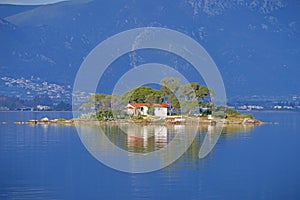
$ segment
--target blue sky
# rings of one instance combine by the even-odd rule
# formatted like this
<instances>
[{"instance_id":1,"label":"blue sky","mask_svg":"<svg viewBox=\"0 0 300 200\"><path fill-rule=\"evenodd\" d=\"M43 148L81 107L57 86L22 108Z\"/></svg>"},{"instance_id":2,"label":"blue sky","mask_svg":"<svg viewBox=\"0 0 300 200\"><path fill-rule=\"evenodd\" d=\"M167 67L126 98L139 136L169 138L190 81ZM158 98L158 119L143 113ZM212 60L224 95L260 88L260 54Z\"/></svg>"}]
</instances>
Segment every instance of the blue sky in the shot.
<instances>
[{"instance_id":1,"label":"blue sky","mask_svg":"<svg viewBox=\"0 0 300 200\"><path fill-rule=\"evenodd\" d=\"M0 4L4 4L21 5L42 5L51 4L64 1L68 1L66 0L0 0Z\"/></svg>"}]
</instances>

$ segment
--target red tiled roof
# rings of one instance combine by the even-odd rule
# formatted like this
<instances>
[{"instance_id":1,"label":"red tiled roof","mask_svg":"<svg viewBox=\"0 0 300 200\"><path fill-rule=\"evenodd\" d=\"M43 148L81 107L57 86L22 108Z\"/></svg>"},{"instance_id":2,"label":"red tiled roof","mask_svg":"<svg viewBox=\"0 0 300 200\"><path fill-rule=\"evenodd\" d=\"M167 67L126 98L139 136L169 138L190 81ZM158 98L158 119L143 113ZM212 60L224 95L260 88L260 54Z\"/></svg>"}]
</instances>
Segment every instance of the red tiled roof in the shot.
<instances>
[{"instance_id":1,"label":"red tiled roof","mask_svg":"<svg viewBox=\"0 0 300 200\"><path fill-rule=\"evenodd\" d=\"M161 103L163 104L153 104L154 107L161 107L168 108L170 106L166 103Z\"/></svg>"},{"instance_id":2,"label":"red tiled roof","mask_svg":"<svg viewBox=\"0 0 300 200\"><path fill-rule=\"evenodd\" d=\"M156 107L162 107L167 108L170 106L166 103L158 104L152 104L152 105L149 103L131 103L127 105L126 108L139 108L143 106L147 106L147 107L151 106Z\"/></svg>"},{"instance_id":3,"label":"red tiled roof","mask_svg":"<svg viewBox=\"0 0 300 200\"><path fill-rule=\"evenodd\" d=\"M139 108L143 106L145 106L149 107L151 105L148 103L130 103L132 104L128 104L127 107L128 108Z\"/></svg>"}]
</instances>

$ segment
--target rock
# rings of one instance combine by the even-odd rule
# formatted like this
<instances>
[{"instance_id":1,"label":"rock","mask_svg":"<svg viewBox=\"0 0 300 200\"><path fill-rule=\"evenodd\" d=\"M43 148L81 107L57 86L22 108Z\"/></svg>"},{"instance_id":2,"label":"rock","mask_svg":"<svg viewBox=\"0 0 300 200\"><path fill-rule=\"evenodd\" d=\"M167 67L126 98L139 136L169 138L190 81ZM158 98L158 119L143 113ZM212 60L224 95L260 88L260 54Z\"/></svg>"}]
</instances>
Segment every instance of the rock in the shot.
<instances>
[{"instance_id":1,"label":"rock","mask_svg":"<svg viewBox=\"0 0 300 200\"><path fill-rule=\"evenodd\" d=\"M46 122L50 122L50 120L46 117L45 117L40 120L40 121L45 123Z\"/></svg>"},{"instance_id":2,"label":"rock","mask_svg":"<svg viewBox=\"0 0 300 200\"><path fill-rule=\"evenodd\" d=\"M37 124L39 122L36 120L29 120L25 123L30 124Z\"/></svg>"},{"instance_id":3,"label":"rock","mask_svg":"<svg viewBox=\"0 0 300 200\"><path fill-rule=\"evenodd\" d=\"M242 123L243 124L260 124L261 122L257 120L248 118L245 118Z\"/></svg>"},{"instance_id":4,"label":"rock","mask_svg":"<svg viewBox=\"0 0 300 200\"><path fill-rule=\"evenodd\" d=\"M58 121L58 119L54 119L49 121L52 123L57 123Z\"/></svg>"},{"instance_id":5,"label":"rock","mask_svg":"<svg viewBox=\"0 0 300 200\"><path fill-rule=\"evenodd\" d=\"M214 120L213 119L210 123L211 126L215 126L217 123L218 122Z\"/></svg>"}]
</instances>

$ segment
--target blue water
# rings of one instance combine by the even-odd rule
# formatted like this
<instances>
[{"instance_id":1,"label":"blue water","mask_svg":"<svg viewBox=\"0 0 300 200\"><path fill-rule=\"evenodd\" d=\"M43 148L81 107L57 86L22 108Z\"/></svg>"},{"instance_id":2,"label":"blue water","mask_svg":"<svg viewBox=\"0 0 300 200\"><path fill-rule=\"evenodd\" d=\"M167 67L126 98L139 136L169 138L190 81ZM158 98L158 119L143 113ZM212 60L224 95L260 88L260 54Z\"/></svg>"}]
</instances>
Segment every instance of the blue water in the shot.
<instances>
[{"instance_id":1,"label":"blue water","mask_svg":"<svg viewBox=\"0 0 300 200\"><path fill-rule=\"evenodd\" d=\"M8 122L8 124L0 124L0 199L117 199L267 199L300 199L300 113L286 112L259 112L253 113L255 117L263 121L278 122L274 124L266 124L247 131L239 131L235 133L222 134L214 149L206 158L201 160L197 158L199 147L197 143L201 141L201 136L193 145L178 161L163 169L155 172L144 174L130 174L116 171L107 167L98 161L86 150L77 134L75 127L71 126L42 126L18 125L12 122L17 121L25 121L29 119L39 119L43 117L56 118L62 117L71 118L72 114L68 112L49 112L45 113L35 112L0 112L0 122Z\"/></svg>"}]
</instances>

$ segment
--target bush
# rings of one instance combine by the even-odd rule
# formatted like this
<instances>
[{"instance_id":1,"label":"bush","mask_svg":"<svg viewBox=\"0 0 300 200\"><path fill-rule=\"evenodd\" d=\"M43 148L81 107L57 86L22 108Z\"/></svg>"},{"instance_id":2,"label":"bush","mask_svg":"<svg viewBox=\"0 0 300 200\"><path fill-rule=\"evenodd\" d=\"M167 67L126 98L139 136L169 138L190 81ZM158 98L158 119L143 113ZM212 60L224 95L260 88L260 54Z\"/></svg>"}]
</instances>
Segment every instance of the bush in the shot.
<instances>
[{"instance_id":1,"label":"bush","mask_svg":"<svg viewBox=\"0 0 300 200\"><path fill-rule=\"evenodd\" d=\"M247 114L247 115L242 114L242 117L240 118L247 118L254 119L254 118L251 114Z\"/></svg>"},{"instance_id":2,"label":"bush","mask_svg":"<svg viewBox=\"0 0 300 200\"><path fill-rule=\"evenodd\" d=\"M215 111L217 112L213 112L212 114L214 117L225 118L226 118L226 115L224 111Z\"/></svg>"},{"instance_id":3,"label":"bush","mask_svg":"<svg viewBox=\"0 0 300 200\"><path fill-rule=\"evenodd\" d=\"M112 112L114 120L115 119L125 119L129 117L128 113L126 111L114 110Z\"/></svg>"},{"instance_id":4,"label":"bush","mask_svg":"<svg viewBox=\"0 0 300 200\"><path fill-rule=\"evenodd\" d=\"M239 118L248 118L253 119L253 116L251 114L247 114L247 115L241 113L235 110L230 108L226 108L226 116L230 117Z\"/></svg>"},{"instance_id":5,"label":"bush","mask_svg":"<svg viewBox=\"0 0 300 200\"><path fill-rule=\"evenodd\" d=\"M106 110L108 111L101 111L97 112L96 116L98 120L112 120L114 119L113 112L110 110Z\"/></svg>"},{"instance_id":6,"label":"bush","mask_svg":"<svg viewBox=\"0 0 300 200\"><path fill-rule=\"evenodd\" d=\"M58 122L63 122L67 120L63 118L62 118L57 119Z\"/></svg>"},{"instance_id":7,"label":"bush","mask_svg":"<svg viewBox=\"0 0 300 200\"><path fill-rule=\"evenodd\" d=\"M134 115L130 118L133 120L139 120L144 118L139 114L138 115Z\"/></svg>"},{"instance_id":8,"label":"bush","mask_svg":"<svg viewBox=\"0 0 300 200\"><path fill-rule=\"evenodd\" d=\"M236 118L248 118L253 119L253 116L250 114L248 114L246 115L239 112L238 111L231 108L226 107L222 106L218 107L212 112L212 114L213 116L217 117L221 117L221 118L225 117L225 118L229 117Z\"/></svg>"},{"instance_id":9,"label":"bush","mask_svg":"<svg viewBox=\"0 0 300 200\"><path fill-rule=\"evenodd\" d=\"M81 120L96 120L97 118L96 119L96 114L92 113L85 113L87 114L82 114L80 117Z\"/></svg>"}]
</instances>

